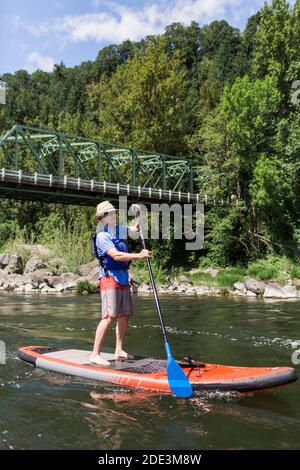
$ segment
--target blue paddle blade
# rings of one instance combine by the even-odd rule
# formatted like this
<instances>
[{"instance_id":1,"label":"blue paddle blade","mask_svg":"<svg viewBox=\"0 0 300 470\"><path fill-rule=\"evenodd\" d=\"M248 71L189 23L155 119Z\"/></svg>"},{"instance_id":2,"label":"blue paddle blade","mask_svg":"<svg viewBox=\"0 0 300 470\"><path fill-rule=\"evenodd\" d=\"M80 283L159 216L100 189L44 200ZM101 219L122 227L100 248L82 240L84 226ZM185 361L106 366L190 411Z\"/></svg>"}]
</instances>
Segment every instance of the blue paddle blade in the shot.
<instances>
[{"instance_id":1,"label":"blue paddle blade","mask_svg":"<svg viewBox=\"0 0 300 470\"><path fill-rule=\"evenodd\" d=\"M169 385L172 392L176 397L186 398L191 396L193 392L192 387L187 377L182 369L174 359L171 354L169 344L165 343L167 353L168 357L167 368L167 372Z\"/></svg>"}]
</instances>

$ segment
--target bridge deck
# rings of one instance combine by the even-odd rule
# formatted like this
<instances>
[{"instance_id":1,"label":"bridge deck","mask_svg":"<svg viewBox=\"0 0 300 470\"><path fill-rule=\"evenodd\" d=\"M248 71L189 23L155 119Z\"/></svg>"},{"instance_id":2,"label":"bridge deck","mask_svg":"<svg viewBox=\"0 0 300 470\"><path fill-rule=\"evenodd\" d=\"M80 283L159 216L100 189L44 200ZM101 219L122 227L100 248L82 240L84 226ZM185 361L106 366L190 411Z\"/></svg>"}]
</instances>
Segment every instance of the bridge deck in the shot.
<instances>
[{"instance_id":1,"label":"bridge deck","mask_svg":"<svg viewBox=\"0 0 300 470\"><path fill-rule=\"evenodd\" d=\"M0 197L20 199L35 200L46 202L67 203L71 204L94 205L102 199L106 198L117 200L119 196L127 196L129 200L138 201L148 204L153 203L199 203L199 195L195 194L140 187L115 183L100 182L93 180L84 180L80 178L72 178L65 176L62 178L50 174L26 173L21 170L13 170L2 168L0 171Z\"/></svg>"}]
</instances>

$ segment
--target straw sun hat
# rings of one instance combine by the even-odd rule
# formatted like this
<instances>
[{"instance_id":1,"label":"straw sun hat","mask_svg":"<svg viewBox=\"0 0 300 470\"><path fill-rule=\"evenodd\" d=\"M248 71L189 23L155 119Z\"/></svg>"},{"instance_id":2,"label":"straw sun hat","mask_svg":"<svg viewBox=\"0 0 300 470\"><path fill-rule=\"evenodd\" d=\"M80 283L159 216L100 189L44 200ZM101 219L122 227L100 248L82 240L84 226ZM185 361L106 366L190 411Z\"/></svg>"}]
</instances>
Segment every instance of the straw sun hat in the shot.
<instances>
[{"instance_id":1,"label":"straw sun hat","mask_svg":"<svg viewBox=\"0 0 300 470\"><path fill-rule=\"evenodd\" d=\"M97 205L96 212L96 214L94 218L94 223L98 223L101 217L103 217L104 214L111 212L116 212L117 209L108 201L103 201Z\"/></svg>"}]
</instances>

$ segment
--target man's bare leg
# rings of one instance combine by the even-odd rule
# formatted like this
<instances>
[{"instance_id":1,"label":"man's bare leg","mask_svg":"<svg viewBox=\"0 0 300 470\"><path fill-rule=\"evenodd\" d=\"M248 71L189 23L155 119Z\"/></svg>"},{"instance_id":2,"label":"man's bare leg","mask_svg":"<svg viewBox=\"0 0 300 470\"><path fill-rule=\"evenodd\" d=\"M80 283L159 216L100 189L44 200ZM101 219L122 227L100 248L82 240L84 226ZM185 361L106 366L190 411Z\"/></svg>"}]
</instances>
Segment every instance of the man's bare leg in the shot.
<instances>
[{"instance_id":1,"label":"man's bare leg","mask_svg":"<svg viewBox=\"0 0 300 470\"><path fill-rule=\"evenodd\" d=\"M116 342L115 357L116 359L121 358L125 358L129 359L135 357L126 353L123 349L123 344L126 333L127 332L129 317L128 315L124 315L120 317L119 317L117 321L116 332Z\"/></svg>"},{"instance_id":2,"label":"man's bare leg","mask_svg":"<svg viewBox=\"0 0 300 470\"><path fill-rule=\"evenodd\" d=\"M90 357L90 361L93 363L100 365L107 366L111 363L108 361L101 357L101 350L103 343L105 337L107 333L109 327L112 322L112 319L113 318L109 317L105 319L102 319L97 328L95 338L93 351Z\"/></svg>"}]
</instances>

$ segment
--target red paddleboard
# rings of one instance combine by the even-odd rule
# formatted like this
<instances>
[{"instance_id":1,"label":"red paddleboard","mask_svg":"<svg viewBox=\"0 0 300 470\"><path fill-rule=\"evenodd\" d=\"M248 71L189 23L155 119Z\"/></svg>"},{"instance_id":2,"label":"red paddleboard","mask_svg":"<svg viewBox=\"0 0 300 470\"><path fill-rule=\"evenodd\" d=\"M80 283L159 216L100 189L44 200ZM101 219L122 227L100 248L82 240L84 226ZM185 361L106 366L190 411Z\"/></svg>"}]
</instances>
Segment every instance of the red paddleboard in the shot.
<instances>
[{"instance_id":1,"label":"red paddleboard","mask_svg":"<svg viewBox=\"0 0 300 470\"><path fill-rule=\"evenodd\" d=\"M26 346L19 349L17 354L20 359L37 367L56 372L119 385L135 389L151 390L162 392L170 392L166 369L166 360L152 358L138 357L132 360L115 360L113 354L103 353L103 357L111 363L106 367L95 365L89 362L91 351L71 349L67 350L42 346ZM188 378L194 391L209 390L231 391L243 393L254 392L286 385L297 380L296 371L290 367L244 367L184 361L178 361Z\"/></svg>"}]
</instances>

